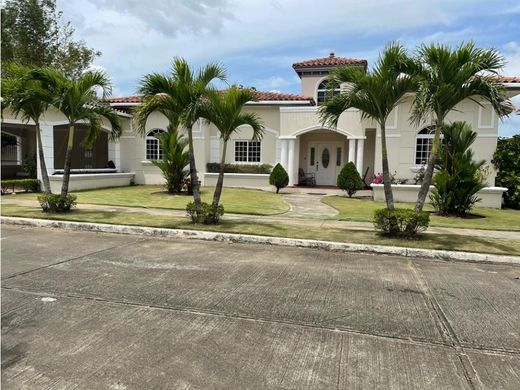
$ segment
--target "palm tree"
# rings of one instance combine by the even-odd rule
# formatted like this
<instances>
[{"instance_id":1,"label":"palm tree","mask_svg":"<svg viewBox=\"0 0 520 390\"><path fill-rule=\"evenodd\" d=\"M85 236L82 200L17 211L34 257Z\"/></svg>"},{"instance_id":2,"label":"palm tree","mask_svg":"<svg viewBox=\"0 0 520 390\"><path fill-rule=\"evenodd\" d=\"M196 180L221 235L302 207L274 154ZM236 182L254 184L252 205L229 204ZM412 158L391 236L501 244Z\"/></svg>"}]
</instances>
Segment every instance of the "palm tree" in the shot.
<instances>
[{"instance_id":1,"label":"palm tree","mask_svg":"<svg viewBox=\"0 0 520 390\"><path fill-rule=\"evenodd\" d=\"M374 120L380 125L381 133L383 180L386 205L389 210L394 210L393 196L390 177L386 139L386 122L390 113L402 100L406 93L413 91L415 84L414 77L403 75L399 72L400 64L408 62L408 57L403 47L398 44L391 44L386 47L372 71L365 73L361 68L344 66L336 68L329 77L328 86L331 96L333 90L343 83L348 83L348 87L339 94L328 99L319 111L324 125L336 127L342 113L350 108L355 108L361 111L362 119L369 118Z\"/></svg>"},{"instance_id":2,"label":"palm tree","mask_svg":"<svg viewBox=\"0 0 520 390\"><path fill-rule=\"evenodd\" d=\"M252 139L257 140L261 139L264 130L264 126L259 116L255 113L243 112L243 107L247 102L257 100L254 92L250 89L244 89L233 85L223 93L212 95L207 105L202 109L201 116L214 124L218 130L223 144L218 180L216 185L212 203L213 207L218 207L222 191L224 178L224 171L227 147L227 144L233 134L238 131L239 126L248 125L253 129Z\"/></svg>"},{"instance_id":3,"label":"palm tree","mask_svg":"<svg viewBox=\"0 0 520 390\"><path fill-rule=\"evenodd\" d=\"M189 154L187 150L188 141L185 136L179 133L177 128L168 127L168 131L160 135L159 139L163 153L162 159L158 160L152 160L152 163L161 170L166 181L166 188L169 193L180 193L181 191L188 173L185 169L189 164Z\"/></svg>"},{"instance_id":4,"label":"palm tree","mask_svg":"<svg viewBox=\"0 0 520 390\"><path fill-rule=\"evenodd\" d=\"M82 145L87 147L92 145L102 130L102 118L107 119L112 127L110 137L113 141L121 135L121 123L116 111L104 104L99 104L96 89L101 90L104 98L109 97L111 90L111 83L105 72L96 70L88 71L77 78L68 78L62 73L52 68L35 69L30 72L30 78L41 82L43 87L49 91L49 102L68 119L67 147L65 157L61 195L63 197L67 196L68 192L76 123L86 122L88 131L86 138L82 141Z\"/></svg>"},{"instance_id":5,"label":"palm tree","mask_svg":"<svg viewBox=\"0 0 520 390\"><path fill-rule=\"evenodd\" d=\"M51 193L50 184L44 154L42 143L40 125L40 118L48 108L48 104L49 98L48 91L43 88L40 82L36 80L32 80L27 77L30 71L27 67L14 63L9 66L9 76L6 78L2 78L2 88L3 108L8 107L16 117L20 115L23 121L27 121L32 120L35 124L35 129L37 140L40 165L44 193Z\"/></svg>"},{"instance_id":6,"label":"palm tree","mask_svg":"<svg viewBox=\"0 0 520 390\"><path fill-rule=\"evenodd\" d=\"M431 184L434 169L438 156L441 132L445 126L445 119L449 112L455 109L456 105L466 99L470 99L480 104L477 99L482 99L490 103L499 117L507 116L510 111L506 105L507 100L504 88L495 75L504 66L504 58L494 49L486 49L476 48L474 44L470 42L453 49L445 45L434 44L430 45L423 45L419 47L416 61L406 64L401 70L418 77L418 86L411 114L411 120L416 124L433 117L436 127L431 152L426 168L423 182L420 189L415 207L418 212L422 210Z\"/></svg>"},{"instance_id":7,"label":"palm tree","mask_svg":"<svg viewBox=\"0 0 520 390\"><path fill-rule=\"evenodd\" d=\"M215 89L210 84L215 80L226 81L225 70L219 64L209 64L200 69L195 73L184 59L177 57L172 60L171 75L167 76L162 74L154 73L146 75L142 78L138 92L144 96L145 100L152 98L149 104L154 106L158 111L171 111L179 114L179 124L187 129L188 141L191 185L194 197L195 209L200 212L201 202L201 197L194 153L192 127L201 117L201 110L208 101L208 97L216 93Z\"/></svg>"}]
</instances>

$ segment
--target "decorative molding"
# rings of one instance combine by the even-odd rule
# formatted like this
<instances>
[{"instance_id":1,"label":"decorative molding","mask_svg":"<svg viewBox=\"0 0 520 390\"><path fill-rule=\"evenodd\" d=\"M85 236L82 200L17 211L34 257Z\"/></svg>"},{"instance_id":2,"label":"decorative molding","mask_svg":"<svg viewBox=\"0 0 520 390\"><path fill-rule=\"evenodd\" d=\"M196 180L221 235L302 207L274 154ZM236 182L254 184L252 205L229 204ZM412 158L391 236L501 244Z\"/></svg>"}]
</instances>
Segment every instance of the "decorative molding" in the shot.
<instances>
[{"instance_id":1,"label":"decorative molding","mask_svg":"<svg viewBox=\"0 0 520 390\"><path fill-rule=\"evenodd\" d=\"M492 108L491 104L492 103L484 102L478 107L478 128L485 128L489 129L490 128L494 128L495 119L495 112ZM482 121L483 110L487 108L485 107L487 107L491 108L491 113L490 124L483 124Z\"/></svg>"},{"instance_id":2,"label":"decorative molding","mask_svg":"<svg viewBox=\"0 0 520 390\"><path fill-rule=\"evenodd\" d=\"M399 105L397 105L394 109L394 119L393 124L389 125L386 126L386 129L397 129L398 124L399 110Z\"/></svg>"}]
</instances>

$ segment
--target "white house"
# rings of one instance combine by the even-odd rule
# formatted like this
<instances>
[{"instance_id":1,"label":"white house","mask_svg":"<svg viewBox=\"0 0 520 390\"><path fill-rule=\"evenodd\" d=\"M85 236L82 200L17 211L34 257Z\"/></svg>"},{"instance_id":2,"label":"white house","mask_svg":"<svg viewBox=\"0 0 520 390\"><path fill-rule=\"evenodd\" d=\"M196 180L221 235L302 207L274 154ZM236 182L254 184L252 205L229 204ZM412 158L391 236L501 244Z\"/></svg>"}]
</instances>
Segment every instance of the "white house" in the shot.
<instances>
[{"instance_id":1,"label":"white house","mask_svg":"<svg viewBox=\"0 0 520 390\"><path fill-rule=\"evenodd\" d=\"M346 65L367 68L367 60L338 57L331 53L328 57L312 59L292 64L301 81L301 95L270 92L257 92L258 101L248 103L245 108L260 115L265 125L265 135L261 141L251 141L252 131L245 127L235 134L228 147L226 162L240 164L282 164L290 175L290 186L298 185L300 173L314 173L317 185L334 186L339 172L346 162L352 161L368 184L374 174L381 171L380 132L375 122L361 119L361 113L353 108L340 116L337 128L323 127L317 111L325 96L325 82L330 70L339 65ZM124 131L119 141L111 142L105 134L99 138L93 149L80 151L73 159L72 166L75 174L71 176L71 190L128 184L132 179L137 184L163 184L161 173L150 161L161 157L160 145L156 136L167 129L167 119L157 112L149 118L146 128L147 135L143 137L133 133L131 115L132 109L141 103L138 95L108 99L108 103L120 113ZM390 169L399 178L412 180L429 155L432 137L430 122L419 126L410 124L409 113L413 96L408 96L391 114L387 124L387 139ZM469 123L478 135L474 144L475 158L490 161L497 143L499 121L488 103L479 104L468 100L463 102L447 117L448 121L463 120ZM35 145L34 127L5 112L2 121L2 177L17 175L24 155L34 153ZM42 122L43 143L48 170L55 190L59 187L64 160L66 120L59 112L50 109ZM207 163L218 162L222 145L217 130L213 125L200 121L193 130L197 166L202 185L212 186L216 181L216 174L206 172ZM268 188L268 174L226 174L225 186ZM520 77L501 76L500 81L506 86L509 98L520 93ZM487 180L490 187L494 185L495 174L492 168ZM114 161L115 169L106 169L107 161Z\"/></svg>"}]
</instances>

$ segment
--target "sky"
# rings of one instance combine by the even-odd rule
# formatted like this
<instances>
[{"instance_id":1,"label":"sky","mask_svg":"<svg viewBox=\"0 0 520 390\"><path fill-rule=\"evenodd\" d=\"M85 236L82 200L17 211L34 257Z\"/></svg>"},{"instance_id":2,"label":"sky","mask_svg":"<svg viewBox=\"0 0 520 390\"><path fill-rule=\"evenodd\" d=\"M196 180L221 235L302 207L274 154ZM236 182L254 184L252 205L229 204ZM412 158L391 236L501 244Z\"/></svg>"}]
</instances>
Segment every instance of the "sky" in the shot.
<instances>
[{"instance_id":1,"label":"sky","mask_svg":"<svg viewBox=\"0 0 520 390\"><path fill-rule=\"evenodd\" d=\"M89 46L104 53L93 64L108 71L114 83L113 96L134 95L140 78L150 72L167 72L172 58L176 56L185 57L195 68L214 61L223 64L227 70L229 82L255 87L259 90L300 93L300 81L292 67L293 62L325 56L332 52L339 56L366 59L372 65L386 44L391 41L400 41L412 54L418 44L436 42L455 46L472 39L479 47L492 47L499 50L507 62L502 74L520 77L520 2L516 0L354 0L160 0L57 0L58 7L76 29L75 38L84 40ZM520 133L520 115L514 115L499 124L500 135L507 136ZM512 100L520 108L520 95Z\"/></svg>"}]
</instances>

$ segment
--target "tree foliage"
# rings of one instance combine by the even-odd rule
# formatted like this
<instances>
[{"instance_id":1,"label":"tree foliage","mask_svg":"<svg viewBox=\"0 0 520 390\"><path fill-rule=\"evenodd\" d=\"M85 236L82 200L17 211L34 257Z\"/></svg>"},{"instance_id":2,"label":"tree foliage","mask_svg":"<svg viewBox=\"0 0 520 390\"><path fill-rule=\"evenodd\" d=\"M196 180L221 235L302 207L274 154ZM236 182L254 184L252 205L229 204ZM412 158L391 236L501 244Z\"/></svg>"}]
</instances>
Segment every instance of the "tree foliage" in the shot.
<instances>
[{"instance_id":1,"label":"tree foliage","mask_svg":"<svg viewBox=\"0 0 520 390\"><path fill-rule=\"evenodd\" d=\"M7 65L13 61L29 67L53 67L70 77L77 77L89 66L96 57L101 55L100 52L88 47L84 41L74 40L73 36L75 31L70 22L64 21L62 12L56 9L56 0L6 0L1 10L1 39L2 61L2 75L8 73Z\"/></svg>"},{"instance_id":2,"label":"tree foliage","mask_svg":"<svg viewBox=\"0 0 520 390\"><path fill-rule=\"evenodd\" d=\"M517 134L510 138L500 138L498 141L497 148L493 157L493 163L498 172L495 181L497 185L508 188L504 198L506 206L511 208L520 209L520 134Z\"/></svg>"},{"instance_id":3,"label":"tree foliage","mask_svg":"<svg viewBox=\"0 0 520 390\"><path fill-rule=\"evenodd\" d=\"M439 158L436 165L437 171L433 179L434 187L431 196L432 203L437 212L442 215L448 215L465 216L479 200L477 194L485 185L479 172L485 161L474 161L471 146L475 140L477 135L466 122L455 122L450 125L444 127L444 143L441 147Z\"/></svg>"},{"instance_id":4,"label":"tree foliage","mask_svg":"<svg viewBox=\"0 0 520 390\"><path fill-rule=\"evenodd\" d=\"M357 170L353 162L348 162L342 169L337 178L337 186L341 189L347 192L350 199L355 193L363 188L363 182L360 175Z\"/></svg>"},{"instance_id":5,"label":"tree foliage","mask_svg":"<svg viewBox=\"0 0 520 390\"><path fill-rule=\"evenodd\" d=\"M269 180L270 185L272 185L276 187L276 193L279 193L279 190L287 186L289 182L289 178L287 173L286 171L281 164L278 163L273 169L270 175Z\"/></svg>"}]
</instances>

